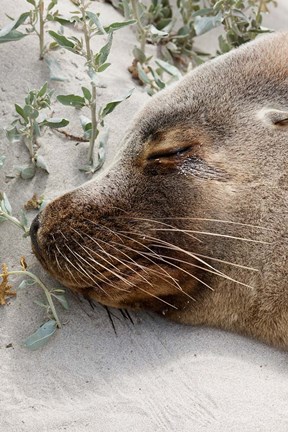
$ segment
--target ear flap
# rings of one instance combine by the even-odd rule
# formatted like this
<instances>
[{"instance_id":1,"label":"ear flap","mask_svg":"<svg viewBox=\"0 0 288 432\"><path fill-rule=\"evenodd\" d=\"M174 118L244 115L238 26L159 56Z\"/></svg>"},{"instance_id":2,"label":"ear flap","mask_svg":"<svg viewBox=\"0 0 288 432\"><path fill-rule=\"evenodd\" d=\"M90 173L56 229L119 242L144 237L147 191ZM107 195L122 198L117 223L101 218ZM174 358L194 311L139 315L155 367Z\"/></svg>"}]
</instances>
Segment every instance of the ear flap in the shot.
<instances>
[{"instance_id":1,"label":"ear flap","mask_svg":"<svg viewBox=\"0 0 288 432\"><path fill-rule=\"evenodd\" d=\"M270 108L263 108L265 109L261 109L258 113L258 117L267 125L273 126L279 128L288 129L288 110L286 111L279 110Z\"/></svg>"}]
</instances>

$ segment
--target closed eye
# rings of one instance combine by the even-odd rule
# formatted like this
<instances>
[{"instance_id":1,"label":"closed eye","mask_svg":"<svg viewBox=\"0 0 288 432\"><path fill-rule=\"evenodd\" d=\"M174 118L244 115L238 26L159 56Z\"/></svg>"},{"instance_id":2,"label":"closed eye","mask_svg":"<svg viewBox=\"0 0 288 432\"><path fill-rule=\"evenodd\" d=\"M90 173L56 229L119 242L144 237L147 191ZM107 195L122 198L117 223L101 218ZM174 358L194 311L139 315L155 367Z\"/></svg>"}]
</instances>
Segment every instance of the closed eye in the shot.
<instances>
[{"instance_id":1,"label":"closed eye","mask_svg":"<svg viewBox=\"0 0 288 432\"><path fill-rule=\"evenodd\" d=\"M163 158L175 158L185 155L192 147L190 144L189 146L176 148L169 150L164 151L151 154L147 157L147 160L155 160Z\"/></svg>"}]
</instances>

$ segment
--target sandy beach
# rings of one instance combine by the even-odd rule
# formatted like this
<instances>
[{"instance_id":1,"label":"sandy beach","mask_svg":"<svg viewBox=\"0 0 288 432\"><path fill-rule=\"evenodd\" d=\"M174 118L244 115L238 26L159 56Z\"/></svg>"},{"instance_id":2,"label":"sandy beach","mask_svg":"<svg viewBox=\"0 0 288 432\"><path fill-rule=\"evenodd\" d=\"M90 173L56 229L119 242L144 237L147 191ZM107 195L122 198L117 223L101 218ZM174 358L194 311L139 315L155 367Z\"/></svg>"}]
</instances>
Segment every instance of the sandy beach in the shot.
<instances>
[{"instance_id":1,"label":"sandy beach","mask_svg":"<svg viewBox=\"0 0 288 432\"><path fill-rule=\"evenodd\" d=\"M31 287L17 291L17 297L0 309L0 430L4 432L113 432L119 431L156 432L160 431L205 432L286 432L288 428L288 354L253 340L214 329L179 325L148 313L131 313L134 325L117 311L113 310L116 335L111 325L106 310L100 305L93 310L87 302L79 300L68 291L69 311L58 310L64 325L42 349L31 352L23 346L23 341L40 326L44 318L44 312L34 301L41 301L43 295L40 288ZM19 215L21 207L35 192L49 200L68 190L84 183L88 178L78 167L86 161L87 143L78 144L48 130L39 140L41 147L38 154L45 157L51 174L40 172L30 181L10 177L15 165L25 164L28 160L28 154L21 144L9 144L3 130L14 118L14 103L22 104L29 89L41 87L46 80L56 94L81 93L81 87L89 82L82 62L72 53L62 50L53 52L47 57L58 59L64 81L50 81L47 62L38 60L38 41L34 35L19 41L0 45L0 155L6 154L5 166L0 170L0 190L6 192L11 202L15 215ZM98 95L99 105L123 95L135 86L133 96L106 118L110 131L106 167L111 163L120 140L133 116L149 97L142 89L133 83L127 70L131 62L135 36L131 28L125 28L116 33L110 57L111 67L104 73ZM29 238L22 238L20 230L5 221L0 227L0 263L6 262L10 269L19 269L19 258L24 255L30 268L52 288L60 285L45 273L31 251ZM279 5L265 20L266 25L278 30L288 30L288 4L286 0L279 0ZM68 118L70 122L67 131L75 135L81 135L79 111L53 103L54 116ZM1 28L9 21L5 13L13 17L30 8L24 0L2 0L0 15ZM90 9L99 13L104 24L124 19L108 4L93 2ZM211 51L216 42L213 31L197 42L202 48ZM59 0L59 9L65 13L71 10L70 2ZM93 47L101 46L104 40L95 38ZM28 213L30 222L36 213L32 211ZM14 276L15 288L20 284Z\"/></svg>"}]
</instances>

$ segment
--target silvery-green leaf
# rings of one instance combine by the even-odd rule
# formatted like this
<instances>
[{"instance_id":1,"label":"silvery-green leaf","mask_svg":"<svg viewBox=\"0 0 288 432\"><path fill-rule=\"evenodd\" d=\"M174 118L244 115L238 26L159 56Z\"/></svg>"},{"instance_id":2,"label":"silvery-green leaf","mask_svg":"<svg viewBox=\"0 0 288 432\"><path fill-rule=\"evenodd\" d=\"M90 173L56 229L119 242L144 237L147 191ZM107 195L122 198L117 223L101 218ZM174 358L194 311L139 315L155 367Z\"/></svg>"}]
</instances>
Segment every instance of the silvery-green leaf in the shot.
<instances>
[{"instance_id":1,"label":"silvery-green leaf","mask_svg":"<svg viewBox=\"0 0 288 432\"><path fill-rule=\"evenodd\" d=\"M136 23L136 20L132 19L133 20L129 20L121 22L117 22L113 23L108 26L105 26L104 29L107 33L110 33L118 30L129 25Z\"/></svg>"},{"instance_id":2,"label":"silvery-green leaf","mask_svg":"<svg viewBox=\"0 0 288 432\"><path fill-rule=\"evenodd\" d=\"M18 114L26 121L24 122L28 122L28 118L27 115L22 107L17 104L15 104L15 109Z\"/></svg>"},{"instance_id":3,"label":"silvery-green leaf","mask_svg":"<svg viewBox=\"0 0 288 432\"><path fill-rule=\"evenodd\" d=\"M133 54L134 58L140 62L142 64L146 61L146 57L144 52L136 46L134 46L133 50Z\"/></svg>"},{"instance_id":4,"label":"silvery-green leaf","mask_svg":"<svg viewBox=\"0 0 288 432\"><path fill-rule=\"evenodd\" d=\"M61 128L66 126L70 123L69 122L67 119L61 118L50 118L45 120L44 120L41 125L50 127L51 128Z\"/></svg>"},{"instance_id":5,"label":"silvery-green leaf","mask_svg":"<svg viewBox=\"0 0 288 432\"><path fill-rule=\"evenodd\" d=\"M68 310L69 308L69 306L66 298L65 295L61 294L57 294L57 295L53 293L52 295L57 299L64 309Z\"/></svg>"},{"instance_id":6,"label":"silvery-green leaf","mask_svg":"<svg viewBox=\"0 0 288 432\"><path fill-rule=\"evenodd\" d=\"M57 96L57 100L64 105L76 107L74 108L80 108L84 106L85 106L85 101L84 97L72 94L68 94L70 95L61 95Z\"/></svg>"},{"instance_id":7,"label":"silvery-green leaf","mask_svg":"<svg viewBox=\"0 0 288 432\"><path fill-rule=\"evenodd\" d=\"M221 35L220 35L218 39L218 43L221 51L222 53L226 53L230 51L232 47L229 44L225 38Z\"/></svg>"},{"instance_id":8,"label":"silvery-green leaf","mask_svg":"<svg viewBox=\"0 0 288 432\"><path fill-rule=\"evenodd\" d=\"M23 226L28 228L28 222L26 214L23 210L21 210L20 219L20 221L22 225Z\"/></svg>"},{"instance_id":9,"label":"silvery-green leaf","mask_svg":"<svg viewBox=\"0 0 288 432\"><path fill-rule=\"evenodd\" d=\"M113 32L109 34L107 43L100 49L99 53L97 53L94 57L95 64L99 67L100 66L105 63L109 55L112 44L113 36Z\"/></svg>"},{"instance_id":10,"label":"silvery-green leaf","mask_svg":"<svg viewBox=\"0 0 288 432\"><path fill-rule=\"evenodd\" d=\"M38 122L34 121L33 128L35 137L39 137L40 135L40 128Z\"/></svg>"},{"instance_id":11,"label":"silvery-green leaf","mask_svg":"<svg viewBox=\"0 0 288 432\"><path fill-rule=\"evenodd\" d=\"M96 74L95 70L90 67L87 71L88 75L93 83L97 86L100 86L100 81L97 74Z\"/></svg>"},{"instance_id":12,"label":"silvery-green leaf","mask_svg":"<svg viewBox=\"0 0 288 432\"><path fill-rule=\"evenodd\" d=\"M117 100L112 101L106 104L100 111L100 115L101 119L102 119L113 111L116 107L118 105L125 100L129 98L132 94L134 90L134 88L127 93L127 94L121 98Z\"/></svg>"},{"instance_id":13,"label":"silvery-green leaf","mask_svg":"<svg viewBox=\"0 0 288 432\"><path fill-rule=\"evenodd\" d=\"M204 16L202 17L198 16L195 18L194 25L195 31L197 36L201 35L207 32L220 25L221 25L222 19L222 15L223 14L219 13L215 16L211 16L211 17Z\"/></svg>"},{"instance_id":14,"label":"silvery-green leaf","mask_svg":"<svg viewBox=\"0 0 288 432\"><path fill-rule=\"evenodd\" d=\"M64 72L63 71L59 62L56 60L50 57L45 57L45 60L48 66L50 75L50 80L55 81L59 81L63 82L64 81L68 81L68 79Z\"/></svg>"},{"instance_id":15,"label":"silvery-green leaf","mask_svg":"<svg viewBox=\"0 0 288 432\"><path fill-rule=\"evenodd\" d=\"M150 79L144 70L144 69L140 63L138 63L137 66L138 75L140 80L145 84L150 84Z\"/></svg>"},{"instance_id":16,"label":"silvery-green leaf","mask_svg":"<svg viewBox=\"0 0 288 432\"><path fill-rule=\"evenodd\" d=\"M93 173L93 170L91 165L89 164L85 165L84 165L79 168L79 171L87 173L87 174L92 173Z\"/></svg>"},{"instance_id":17,"label":"silvery-green leaf","mask_svg":"<svg viewBox=\"0 0 288 432\"><path fill-rule=\"evenodd\" d=\"M36 282L32 279L26 279L22 281L18 287L19 289L23 289L28 288L36 284Z\"/></svg>"},{"instance_id":18,"label":"silvery-green leaf","mask_svg":"<svg viewBox=\"0 0 288 432\"><path fill-rule=\"evenodd\" d=\"M15 30L11 31L11 32L4 36L0 37L0 43L4 43L13 41L17 41L29 35Z\"/></svg>"},{"instance_id":19,"label":"silvery-green leaf","mask_svg":"<svg viewBox=\"0 0 288 432\"><path fill-rule=\"evenodd\" d=\"M129 0L122 0L121 3L123 7L123 10L124 16L126 20L130 18L131 16L131 12L129 2Z\"/></svg>"},{"instance_id":20,"label":"silvery-green leaf","mask_svg":"<svg viewBox=\"0 0 288 432\"><path fill-rule=\"evenodd\" d=\"M47 10L49 11L58 4L57 3L58 0L51 0L49 4L48 5Z\"/></svg>"},{"instance_id":21,"label":"silvery-green leaf","mask_svg":"<svg viewBox=\"0 0 288 432\"><path fill-rule=\"evenodd\" d=\"M105 161L106 151L107 150L105 150L108 139L109 133L109 129L104 129L101 133L99 137L98 159L96 166L93 166L92 171L94 173L99 170L103 165Z\"/></svg>"},{"instance_id":22,"label":"silvery-green leaf","mask_svg":"<svg viewBox=\"0 0 288 432\"><path fill-rule=\"evenodd\" d=\"M37 167L42 169L46 171L48 174L49 172L49 171L45 161L43 157L37 155L35 159L36 159L36 165Z\"/></svg>"},{"instance_id":23,"label":"silvery-green leaf","mask_svg":"<svg viewBox=\"0 0 288 432\"><path fill-rule=\"evenodd\" d=\"M0 39L6 36L8 36L8 34L12 32L22 24L23 24L30 14L30 12L26 12L22 14L21 14L18 19L11 22L1 30L0 31Z\"/></svg>"},{"instance_id":24,"label":"silvery-green leaf","mask_svg":"<svg viewBox=\"0 0 288 432\"><path fill-rule=\"evenodd\" d=\"M49 306L46 302L46 304L42 302L37 300L33 300L33 303L47 310L49 309Z\"/></svg>"},{"instance_id":25,"label":"silvery-green leaf","mask_svg":"<svg viewBox=\"0 0 288 432\"><path fill-rule=\"evenodd\" d=\"M148 68L153 76L154 79L156 84L159 88L160 89L166 88L165 87L166 85L161 79L157 73L157 72L152 69L152 67L148 66Z\"/></svg>"},{"instance_id":26,"label":"silvery-green leaf","mask_svg":"<svg viewBox=\"0 0 288 432\"><path fill-rule=\"evenodd\" d=\"M179 79L183 76L182 75L180 71L174 66L164 61L159 59L155 59L155 63L162 69L170 75Z\"/></svg>"},{"instance_id":27,"label":"silvery-green leaf","mask_svg":"<svg viewBox=\"0 0 288 432\"><path fill-rule=\"evenodd\" d=\"M37 95L38 97L42 97L46 94L48 86L48 84L49 83L45 82L41 89L39 91Z\"/></svg>"},{"instance_id":28,"label":"silvery-green leaf","mask_svg":"<svg viewBox=\"0 0 288 432\"><path fill-rule=\"evenodd\" d=\"M163 37L168 35L169 34L165 31L158 30L154 25L150 25L149 30L152 36L156 36Z\"/></svg>"},{"instance_id":29,"label":"silvery-green leaf","mask_svg":"<svg viewBox=\"0 0 288 432\"><path fill-rule=\"evenodd\" d=\"M8 139L11 143L14 143L20 141L21 137L21 136L16 126L12 127L11 127L7 129L6 130L6 135Z\"/></svg>"},{"instance_id":30,"label":"silvery-green leaf","mask_svg":"<svg viewBox=\"0 0 288 432\"><path fill-rule=\"evenodd\" d=\"M108 68L111 64L112 63L108 63L108 62L103 64L97 68L97 72L101 73L102 72Z\"/></svg>"},{"instance_id":31,"label":"silvery-green leaf","mask_svg":"<svg viewBox=\"0 0 288 432\"><path fill-rule=\"evenodd\" d=\"M1 156L0 157L0 168L2 168L4 164L6 157L7 156L3 155Z\"/></svg>"},{"instance_id":32,"label":"silvery-green leaf","mask_svg":"<svg viewBox=\"0 0 288 432\"><path fill-rule=\"evenodd\" d=\"M87 99L89 101L91 100L92 96L90 90L85 87L81 87L83 94L86 100Z\"/></svg>"},{"instance_id":33,"label":"silvery-green leaf","mask_svg":"<svg viewBox=\"0 0 288 432\"><path fill-rule=\"evenodd\" d=\"M2 210L6 213L11 216L12 212L12 208L7 196L5 192L2 195L1 206Z\"/></svg>"},{"instance_id":34,"label":"silvery-green leaf","mask_svg":"<svg viewBox=\"0 0 288 432\"><path fill-rule=\"evenodd\" d=\"M89 11L86 11L86 16L95 24L98 29L100 34L105 34L106 32L103 27L99 19L98 15L93 13Z\"/></svg>"},{"instance_id":35,"label":"silvery-green leaf","mask_svg":"<svg viewBox=\"0 0 288 432\"><path fill-rule=\"evenodd\" d=\"M28 179L30 179L34 177L36 172L36 165L32 163L28 165L23 167L24 166L17 166L15 167L16 169L19 173L21 178L25 180Z\"/></svg>"},{"instance_id":36,"label":"silvery-green leaf","mask_svg":"<svg viewBox=\"0 0 288 432\"><path fill-rule=\"evenodd\" d=\"M60 23L61 25L68 26L76 22L77 21L79 21L79 17L77 17L70 15L57 14L59 15L53 14L47 14L47 21L52 21Z\"/></svg>"},{"instance_id":37,"label":"silvery-green leaf","mask_svg":"<svg viewBox=\"0 0 288 432\"><path fill-rule=\"evenodd\" d=\"M53 31L49 31L50 36L61 46L65 48L70 51L75 52L74 47L75 49L76 44L70 39L69 39L62 35Z\"/></svg>"},{"instance_id":38,"label":"silvery-green leaf","mask_svg":"<svg viewBox=\"0 0 288 432\"><path fill-rule=\"evenodd\" d=\"M57 324L55 320L50 320L41 326L36 332L26 339L24 345L28 348L32 350L35 350L40 348L46 344L51 336L54 334L57 328Z\"/></svg>"},{"instance_id":39,"label":"silvery-green leaf","mask_svg":"<svg viewBox=\"0 0 288 432\"><path fill-rule=\"evenodd\" d=\"M29 105L25 105L23 111L27 118L36 119L38 117L39 113L39 111L34 108L33 107ZM20 108L19 105L18 107ZM15 106L16 108L16 105Z\"/></svg>"},{"instance_id":40,"label":"silvery-green leaf","mask_svg":"<svg viewBox=\"0 0 288 432\"><path fill-rule=\"evenodd\" d=\"M179 52L179 49L176 44L170 41L170 43L169 41L166 45L166 47L170 52L177 53Z\"/></svg>"},{"instance_id":41,"label":"silvery-green leaf","mask_svg":"<svg viewBox=\"0 0 288 432\"><path fill-rule=\"evenodd\" d=\"M80 115L80 122L86 138L90 138L92 129L92 124L91 120L87 117L82 115Z\"/></svg>"},{"instance_id":42,"label":"silvery-green leaf","mask_svg":"<svg viewBox=\"0 0 288 432\"><path fill-rule=\"evenodd\" d=\"M192 14L193 17L200 16L206 16L212 13L214 9L212 8L202 8Z\"/></svg>"}]
</instances>

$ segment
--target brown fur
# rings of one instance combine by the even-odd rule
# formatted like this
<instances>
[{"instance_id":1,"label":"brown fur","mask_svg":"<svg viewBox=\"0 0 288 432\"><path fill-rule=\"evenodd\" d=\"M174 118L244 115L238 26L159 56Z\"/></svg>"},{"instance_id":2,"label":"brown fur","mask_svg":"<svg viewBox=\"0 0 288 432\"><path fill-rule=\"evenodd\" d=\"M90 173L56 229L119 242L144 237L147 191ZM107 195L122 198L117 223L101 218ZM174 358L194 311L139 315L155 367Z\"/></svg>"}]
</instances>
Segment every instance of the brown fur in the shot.
<instances>
[{"instance_id":1,"label":"brown fur","mask_svg":"<svg viewBox=\"0 0 288 432\"><path fill-rule=\"evenodd\" d=\"M202 66L186 76L179 84L153 97L136 118L124 139L121 153L112 167L98 176L96 180L62 196L50 203L33 225L31 231L34 251L45 268L60 281L72 289L86 294L106 305L115 307L146 308L186 324L204 324L244 333L281 347L288 347L287 227L288 149L288 33L282 33L264 37Z\"/></svg>"}]
</instances>

